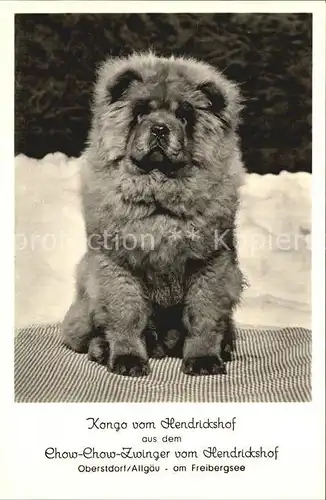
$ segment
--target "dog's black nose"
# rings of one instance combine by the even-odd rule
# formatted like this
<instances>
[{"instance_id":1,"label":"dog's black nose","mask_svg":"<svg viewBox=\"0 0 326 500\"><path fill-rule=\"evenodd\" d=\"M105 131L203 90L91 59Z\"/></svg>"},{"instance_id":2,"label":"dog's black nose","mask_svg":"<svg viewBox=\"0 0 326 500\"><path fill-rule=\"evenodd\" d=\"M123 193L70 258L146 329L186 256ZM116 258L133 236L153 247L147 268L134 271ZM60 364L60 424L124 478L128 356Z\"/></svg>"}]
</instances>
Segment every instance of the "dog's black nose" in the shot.
<instances>
[{"instance_id":1,"label":"dog's black nose","mask_svg":"<svg viewBox=\"0 0 326 500\"><path fill-rule=\"evenodd\" d=\"M163 124L158 124L160 123L153 125L151 129L151 134L155 137L159 139L162 138L166 138L168 135L169 134L169 130L167 126Z\"/></svg>"}]
</instances>

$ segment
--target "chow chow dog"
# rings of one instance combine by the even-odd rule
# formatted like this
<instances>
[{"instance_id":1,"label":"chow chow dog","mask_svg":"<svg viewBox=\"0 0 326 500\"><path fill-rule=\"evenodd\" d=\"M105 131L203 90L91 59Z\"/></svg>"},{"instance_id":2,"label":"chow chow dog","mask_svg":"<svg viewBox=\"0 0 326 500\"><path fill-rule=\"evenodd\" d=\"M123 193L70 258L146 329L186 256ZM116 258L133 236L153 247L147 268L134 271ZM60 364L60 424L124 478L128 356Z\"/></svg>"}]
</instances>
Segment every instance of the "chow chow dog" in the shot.
<instances>
[{"instance_id":1,"label":"chow chow dog","mask_svg":"<svg viewBox=\"0 0 326 500\"><path fill-rule=\"evenodd\" d=\"M149 357L182 356L182 369L187 375L225 374L225 364L230 358L234 340L232 313L241 296L243 277L238 265L234 228L240 188L244 171L237 132L241 102L238 87L210 65L189 58L161 57L151 53L107 60L99 70L94 95L92 124L82 162L81 191L88 249L77 268L76 296L63 322L63 343L77 352L88 352L90 359L107 365L110 371L123 375L138 376L149 374Z\"/></svg>"}]
</instances>

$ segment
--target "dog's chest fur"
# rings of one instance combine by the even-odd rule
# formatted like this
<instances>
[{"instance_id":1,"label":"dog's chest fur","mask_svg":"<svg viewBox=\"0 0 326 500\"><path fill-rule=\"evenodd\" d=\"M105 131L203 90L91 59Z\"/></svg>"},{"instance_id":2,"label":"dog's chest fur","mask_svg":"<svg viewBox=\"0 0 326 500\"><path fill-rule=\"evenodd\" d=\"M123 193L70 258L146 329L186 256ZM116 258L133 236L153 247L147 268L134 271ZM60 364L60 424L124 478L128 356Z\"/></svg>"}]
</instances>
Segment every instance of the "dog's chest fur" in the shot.
<instances>
[{"instance_id":1,"label":"dog's chest fur","mask_svg":"<svg viewBox=\"0 0 326 500\"><path fill-rule=\"evenodd\" d=\"M179 272L167 271L154 271L150 269L145 269L143 282L145 287L145 292L151 302L161 307L168 307L182 302L184 293L184 271L179 270Z\"/></svg>"}]
</instances>

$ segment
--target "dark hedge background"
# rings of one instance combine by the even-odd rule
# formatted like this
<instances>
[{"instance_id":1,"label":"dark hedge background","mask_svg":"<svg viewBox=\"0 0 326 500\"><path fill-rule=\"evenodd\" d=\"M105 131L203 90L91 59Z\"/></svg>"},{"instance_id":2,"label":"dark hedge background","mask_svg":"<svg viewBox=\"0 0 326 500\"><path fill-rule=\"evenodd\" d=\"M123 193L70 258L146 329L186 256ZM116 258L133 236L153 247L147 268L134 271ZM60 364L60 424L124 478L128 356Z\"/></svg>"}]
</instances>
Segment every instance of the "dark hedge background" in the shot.
<instances>
[{"instance_id":1,"label":"dark hedge background","mask_svg":"<svg viewBox=\"0 0 326 500\"><path fill-rule=\"evenodd\" d=\"M89 107L95 66L108 55L128 54L133 50L154 49L161 54L189 54L207 61L223 70L227 76L241 83L243 93L247 101L241 133L244 155L248 170L252 172L311 171L311 40L312 36L311 15L307 14L77 14L52 15L35 14L31 15L16 15L16 57L15 154L24 153L29 156L39 158L50 152L61 151L68 155L78 156L83 148L89 125Z\"/></svg>"}]
</instances>

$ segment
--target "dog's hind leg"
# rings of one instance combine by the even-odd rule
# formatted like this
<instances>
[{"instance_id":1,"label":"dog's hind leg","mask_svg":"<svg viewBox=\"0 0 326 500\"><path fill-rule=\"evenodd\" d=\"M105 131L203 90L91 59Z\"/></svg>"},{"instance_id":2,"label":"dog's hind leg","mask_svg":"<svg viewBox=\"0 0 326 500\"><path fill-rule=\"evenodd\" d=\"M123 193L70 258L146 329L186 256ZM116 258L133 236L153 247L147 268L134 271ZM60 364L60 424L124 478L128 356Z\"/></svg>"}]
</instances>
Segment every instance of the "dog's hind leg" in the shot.
<instances>
[{"instance_id":1,"label":"dog's hind leg","mask_svg":"<svg viewBox=\"0 0 326 500\"><path fill-rule=\"evenodd\" d=\"M90 340L94 334L94 327L92 319L92 315L90 309L90 299L86 289L86 285L89 271L88 268L88 257L86 253L77 266L76 281L76 296L74 301L67 312L62 323L62 340L64 345L77 352L83 353L87 352Z\"/></svg>"},{"instance_id":2,"label":"dog's hind leg","mask_svg":"<svg viewBox=\"0 0 326 500\"><path fill-rule=\"evenodd\" d=\"M93 327L89 310L89 300L86 296L82 298L76 298L75 302L71 306L66 314L62 324L62 332L64 345L77 352L82 353L87 353L89 342L93 335Z\"/></svg>"},{"instance_id":3,"label":"dog's hind leg","mask_svg":"<svg viewBox=\"0 0 326 500\"><path fill-rule=\"evenodd\" d=\"M103 336L99 335L92 338L89 343L88 350L88 359L102 365L107 365L109 358L110 351L109 344Z\"/></svg>"}]
</instances>

